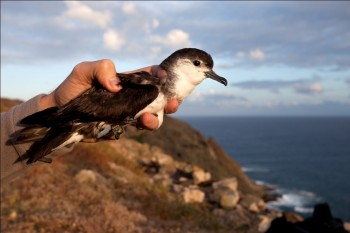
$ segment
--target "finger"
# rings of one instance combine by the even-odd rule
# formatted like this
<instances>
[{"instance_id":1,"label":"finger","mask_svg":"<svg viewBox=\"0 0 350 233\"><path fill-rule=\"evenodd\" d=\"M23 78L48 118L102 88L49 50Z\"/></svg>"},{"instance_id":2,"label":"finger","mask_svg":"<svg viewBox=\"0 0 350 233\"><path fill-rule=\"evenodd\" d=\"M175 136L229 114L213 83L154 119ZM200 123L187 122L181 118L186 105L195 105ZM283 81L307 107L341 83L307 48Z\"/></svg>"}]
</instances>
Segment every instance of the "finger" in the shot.
<instances>
[{"instance_id":1,"label":"finger","mask_svg":"<svg viewBox=\"0 0 350 233\"><path fill-rule=\"evenodd\" d=\"M172 99L168 101L165 108L165 113L168 114L174 113L178 110L179 104L179 103L176 99Z\"/></svg>"},{"instance_id":2,"label":"finger","mask_svg":"<svg viewBox=\"0 0 350 233\"><path fill-rule=\"evenodd\" d=\"M146 67L131 71L125 72L124 73L126 74L138 72L143 71L147 72L151 74L156 77L160 78L161 79L165 82L167 75L166 71L162 69L159 65L152 65L154 66L150 66Z\"/></svg>"},{"instance_id":3,"label":"finger","mask_svg":"<svg viewBox=\"0 0 350 233\"><path fill-rule=\"evenodd\" d=\"M140 124L142 125L138 125L138 128L143 128L151 130L157 129L158 127L159 122L157 117L150 113L144 113L144 114L140 116Z\"/></svg>"},{"instance_id":4,"label":"finger","mask_svg":"<svg viewBox=\"0 0 350 233\"><path fill-rule=\"evenodd\" d=\"M117 92L121 90L120 80L117 76L116 73L116 69L114 64L111 60L105 59L104 60L96 61L94 65L94 75L98 82L109 91L112 92Z\"/></svg>"},{"instance_id":5,"label":"finger","mask_svg":"<svg viewBox=\"0 0 350 233\"><path fill-rule=\"evenodd\" d=\"M152 71L153 67L152 69L153 66L149 66L147 67L146 67L130 71L124 72L122 72L126 74L133 73L143 71L153 74Z\"/></svg>"},{"instance_id":6,"label":"finger","mask_svg":"<svg viewBox=\"0 0 350 233\"><path fill-rule=\"evenodd\" d=\"M158 77L159 78L166 78L167 76L167 75L166 71L159 66L157 65L153 65L155 66L151 66L151 71L150 73L154 76Z\"/></svg>"}]
</instances>

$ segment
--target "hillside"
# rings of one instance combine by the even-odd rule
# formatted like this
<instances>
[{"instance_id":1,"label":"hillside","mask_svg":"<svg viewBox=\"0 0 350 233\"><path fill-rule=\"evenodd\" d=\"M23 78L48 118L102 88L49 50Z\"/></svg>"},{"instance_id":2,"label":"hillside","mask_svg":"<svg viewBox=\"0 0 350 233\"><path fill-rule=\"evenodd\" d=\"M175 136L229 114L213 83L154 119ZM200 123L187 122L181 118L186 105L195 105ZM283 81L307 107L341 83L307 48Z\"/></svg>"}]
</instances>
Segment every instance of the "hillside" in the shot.
<instances>
[{"instance_id":1,"label":"hillside","mask_svg":"<svg viewBox=\"0 0 350 233\"><path fill-rule=\"evenodd\" d=\"M156 132L128 130L128 134L118 141L108 141L97 143L80 143L69 153L55 157L52 164L39 164L15 181L1 189L1 232L173 232L260 232L266 230L270 221L279 214L266 209L263 199L266 192L265 188L256 184L243 173L239 165L229 157L213 138L206 138L187 124L175 119L167 117L162 127ZM6 99L2 99L2 109L10 105Z\"/></svg>"}]
</instances>

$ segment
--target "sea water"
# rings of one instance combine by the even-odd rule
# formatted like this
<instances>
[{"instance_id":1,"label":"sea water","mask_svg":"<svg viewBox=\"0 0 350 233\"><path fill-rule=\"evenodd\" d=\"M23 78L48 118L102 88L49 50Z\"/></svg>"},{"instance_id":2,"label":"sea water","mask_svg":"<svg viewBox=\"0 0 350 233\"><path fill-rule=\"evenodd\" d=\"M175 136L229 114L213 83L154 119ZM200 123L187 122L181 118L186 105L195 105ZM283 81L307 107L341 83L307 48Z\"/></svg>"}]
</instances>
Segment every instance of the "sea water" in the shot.
<instances>
[{"instance_id":1,"label":"sea water","mask_svg":"<svg viewBox=\"0 0 350 233\"><path fill-rule=\"evenodd\" d=\"M346 221L350 221L350 118L344 117L178 117L205 135L215 138L218 142L233 159L240 163L247 175L257 182L274 187L275 192L282 196L275 201L267 203L269 207L281 210L291 210L305 217L312 215L314 203L329 202L334 217L339 217Z\"/></svg>"}]
</instances>

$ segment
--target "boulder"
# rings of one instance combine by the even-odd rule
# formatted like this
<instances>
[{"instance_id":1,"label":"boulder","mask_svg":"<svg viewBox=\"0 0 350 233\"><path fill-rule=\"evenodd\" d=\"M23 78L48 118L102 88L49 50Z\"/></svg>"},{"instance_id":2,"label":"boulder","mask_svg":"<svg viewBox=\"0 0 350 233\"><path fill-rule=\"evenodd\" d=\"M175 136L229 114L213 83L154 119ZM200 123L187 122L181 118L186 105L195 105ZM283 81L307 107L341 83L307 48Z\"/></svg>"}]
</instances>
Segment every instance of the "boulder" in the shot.
<instances>
[{"instance_id":1,"label":"boulder","mask_svg":"<svg viewBox=\"0 0 350 233\"><path fill-rule=\"evenodd\" d=\"M224 190L233 191L237 191L238 183L236 178L234 177L230 178L227 178L213 183L212 186L214 190Z\"/></svg>"},{"instance_id":2,"label":"boulder","mask_svg":"<svg viewBox=\"0 0 350 233\"><path fill-rule=\"evenodd\" d=\"M285 232L302 233L306 232L329 233L349 233L344 229L344 224L342 220L337 218L333 218L329 205L326 203L323 203L315 205L313 215L301 222L292 223L287 220L287 215L285 214L281 217L273 220L270 227L266 233L278 233Z\"/></svg>"},{"instance_id":3,"label":"boulder","mask_svg":"<svg viewBox=\"0 0 350 233\"><path fill-rule=\"evenodd\" d=\"M255 213L259 213L265 210L266 208L265 203L260 197L249 194L247 194L241 197L243 198L240 200L240 204L242 204L242 206L250 211L250 212Z\"/></svg>"},{"instance_id":4,"label":"boulder","mask_svg":"<svg viewBox=\"0 0 350 233\"><path fill-rule=\"evenodd\" d=\"M260 215L260 220L261 220L258 226L258 231L261 232L265 232L270 228L271 222L270 218L268 216L262 215L261 217Z\"/></svg>"},{"instance_id":5,"label":"boulder","mask_svg":"<svg viewBox=\"0 0 350 233\"><path fill-rule=\"evenodd\" d=\"M230 209L234 208L237 204L239 200L239 195L237 191L230 191L232 192L228 192L221 195L220 200L220 205L221 207L226 209Z\"/></svg>"},{"instance_id":6,"label":"boulder","mask_svg":"<svg viewBox=\"0 0 350 233\"><path fill-rule=\"evenodd\" d=\"M238 185L237 183L237 179L233 177L234 178L229 178L225 179L215 182L212 184L213 192L211 196L210 197L211 200L220 204L220 206L226 209L234 208L237 204L240 198L237 189Z\"/></svg>"},{"instance_id":7,"label":"boulder","mask_svg":"<svg viewBox=\"0 0 350 233\"><path fill-rule=\"evenodd\" d=\"M205 193L198 189L198 187L194 187L196 186L192 187L184 187L184 188L181 194L182 198L185 203L201 203L203 202L205 197Z\"/></svg>"},{"instance_id":8,"label":"boulder","mask_svg":"<svg viewBox=\"0 0 350 233\"><path fill-rule=\"evenodd\" d=\"M260 211L258 205L254 202L250 204L249 207L249 211L253 213L259 213Z\"/></svg>"},{"instance_id":9,"label":"boulder","mask_svg":"<svg viewBox=\"0 0 350 233\"><path fill-rule=\"evenodd\" d=\"M206 172L201 168L197 166L194 166L192 174L193 180L194 183L197 184L203 183L209 181L211 178L211 174L208 172Z\"/></svg>"}]
</instances>

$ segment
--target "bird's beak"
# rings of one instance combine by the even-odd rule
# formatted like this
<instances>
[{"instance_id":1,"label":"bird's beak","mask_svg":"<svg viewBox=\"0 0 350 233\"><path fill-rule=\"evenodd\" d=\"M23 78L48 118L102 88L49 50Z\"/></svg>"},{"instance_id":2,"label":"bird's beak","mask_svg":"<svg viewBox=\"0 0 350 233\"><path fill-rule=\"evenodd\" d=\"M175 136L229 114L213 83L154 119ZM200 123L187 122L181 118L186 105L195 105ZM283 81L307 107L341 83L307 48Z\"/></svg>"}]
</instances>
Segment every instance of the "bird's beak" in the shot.
<instances>
[{"instance_id":1,"label":"bird's beak","mask_svg":"<svg viewBox=\"0 0 350 233\"><path fill-rule=\"evenodd\" d=\"M206 76L223 84L226 86L227 86L227 80L224 78L218 75L212 70L205 72Z\"/></svg>"}]
</instances>

